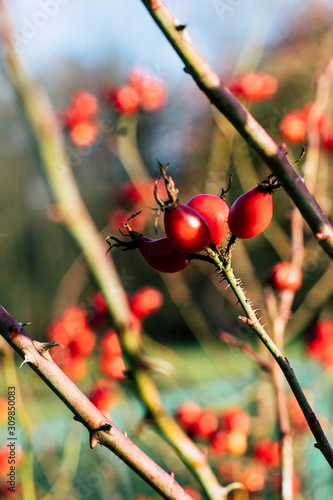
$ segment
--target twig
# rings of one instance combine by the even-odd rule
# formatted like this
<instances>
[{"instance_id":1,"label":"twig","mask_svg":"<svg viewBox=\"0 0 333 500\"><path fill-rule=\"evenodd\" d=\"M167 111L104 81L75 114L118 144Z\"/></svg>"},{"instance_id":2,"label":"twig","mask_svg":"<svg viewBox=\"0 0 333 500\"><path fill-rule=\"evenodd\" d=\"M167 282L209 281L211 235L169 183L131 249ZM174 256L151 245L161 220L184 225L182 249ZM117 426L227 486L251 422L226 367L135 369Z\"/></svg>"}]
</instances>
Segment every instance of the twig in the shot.
<instances>
[{"instance_id":1,"label":"twig","mask_svg":"<svg viewBox=\"0 0 333 500\"><path fill-rule=\"evenodd\" d=\"M72 411L76 420L80 422L88 429L90 436L90 445L93 449L97 443L109 448L156 490L163 498L179 500L190 500L190 497L170 475L162 469L114 426L112 422L105 417L62 371L52 360L49 354L49 350L45 350L45 344L34 341L22 327L20 323L16 322L4 308L0 305L0 334L24 360L22 364L27 363L65 404Z\"/></svg>"},{"instance_id":2,"label":"twig","mask_svg":"<svg viewBox=\"0 0 333 500\"><path fill-rule=\"evenodd\" d=\"M262 356L253 349L250 345L243 342L238 341L234 336L226 332L221 332L219 337L223 342L234 348L241 350L250 358L262 369L270 374L272 371L272 365Z\"/></svg>"},{"instance_id":3,"label":"twig","mask_svg":"<svg viewBox=\"0 0 333 500\"><path fill-rule=\"evenodd\" d=\"M198 52L191 42L186 29L179 31L177 27L179 23L162 0L141 0L154 20L185 64L185 71L191 75L199 87L216 107L234 126L250 146L255 149L281 183L300 211L313 232L318 242L329 256L333 259L333 227L330 221L309 191L303 180L298 174L288 160L283 149L279 147L266 131L228 90L217 75Z\"/></svg>"},{"instance_id":4,"label":"twig","mask_svg":"<svg viewBox=\"0 0 333 500\"><path fill-rule=\"evenodd\" d=\"M291 389L295 396L311 430L316 440L315 447L319 449L325 457L330 466L333 468L333 450L319 422L306 397L290 364L287 358L284 357L280 350L267 333L264 328L260 323L246 296L244 291L239 285L231 267L227 268L225 264L221 260L219 255L209 248L206 250L215 263L216 268L221 272L228 282L233 292L237 298L246 316L239 316L239 319L250 327L256 334L273 356L280 367Z\"/></svg>"}]
</instances>

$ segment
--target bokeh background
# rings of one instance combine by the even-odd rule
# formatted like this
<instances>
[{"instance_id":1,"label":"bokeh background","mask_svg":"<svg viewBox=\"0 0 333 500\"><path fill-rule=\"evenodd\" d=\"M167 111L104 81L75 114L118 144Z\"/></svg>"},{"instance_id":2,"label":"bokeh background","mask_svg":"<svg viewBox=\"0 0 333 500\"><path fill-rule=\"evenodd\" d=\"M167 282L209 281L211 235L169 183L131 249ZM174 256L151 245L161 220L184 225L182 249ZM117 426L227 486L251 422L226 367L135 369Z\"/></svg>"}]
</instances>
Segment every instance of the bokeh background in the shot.
<instances>
[{"instance_id":1,"label":"bokeh background","mask_svg":"<svg viewBox=\"0 0 333 500\"><path fill-rule=\"evenodd\" d=\"M96 143L84 149L74 145L64 130L66 147L80 191L94 220L104 236L118 233L110 224L110 214L120 206L114 193L129 180L129 167L139 162L153 178L157 175L156 160L167 163L180 188L183 202L198 192L217 194L227 185L230 171L234 180L227 200L229 204L270 172L248 148L225 120L218 117L183 69L183 65L139 1L101 1L97 3L76 0L30 1L17 0L10 5L17 47L22 62L43 85L59 115L68 105L73 91L83 88L99 98L101 127ZM171 376L156 375L167 409L173 414L182 401L190 399L219 412L231 405L241 405L252 417L252 439L276 435L273 392L269 379L243 354L224 345L217 338L222 330L258 347L252 334L239 324L236 300L207 264L199 263L190 267L179 276L162 276L150 269L136 253L130 255L114 250L112 254L126 291L132 295L145 285L156 287L164 295L164 307L145 321L147 351L166 360L175 367ZM45 340L50 323L61 316L71 304L91 311L92 298L97 290L73 242L63 228L53 222L46 185L36 166L26 128L6 76L4 57L0 77L0 144L1 166L0 199L0 302L18 321L33 322L29 329L34 339ZM278 126L284 115L315 100L318 78L333 54L333 8L330 1L184 1L167 3L188 30L194 44L224 80L251 70L268 73L278 78L279 90L272 100L246 104L277 142L285 141ZM71 421L69 412L26 366L17 374L23 397L23 417L30 421L30 435L21 424L21 446L32 455L39 498L83 499L102 498L129 500L140 492L150 495L150 489L118 460L101 449L96 453L87 449L85 430ZM332 276L328 261L305 226L304 284L295 299L287 334L287 354L325 424L328 435L332 439L332 370L307 356L307 332L320 317L331 319ZM291 226L292 203L281 189L274 197L274 221L264 234L235 248L233 268L267 321L264 303L268 272L275 262L292 257ZM168 97L167 106L157 113L143 113L122 122L103 98L101 89L107 84L122 85L132 68L143 68L164 81ZM143 411L127 382L120 383L117 405L111 410L114 422L168 470L177 470L184 484L191 484L192 478L150 426L137 430ZM333 481L325 461L314 448L308 432L302 432L295 441L296 470L303 486L296 499L329 499ZM319 152L316 194L323 208L331 215L332 176L330 151ZM97 348L90 360L88 375L78 383L87 394L98 378ZM65 492L57 485L48 493L55 480L52 468L71 485ZM287 145L289 159L297 160L303 144ZM148 211L145 232L153 237L154 214ZM244 466L251 458L251 445L246 455L236 458ZM254 498L278 498L273 491ZM331 95L325 112L332 117ZM5 396L8 378L0 381ZM41 465L47 456L48 473ZM105 331L96 328L99 339ZM137 140L130 141L133 129Z\"/></svg>"}]
</instances>

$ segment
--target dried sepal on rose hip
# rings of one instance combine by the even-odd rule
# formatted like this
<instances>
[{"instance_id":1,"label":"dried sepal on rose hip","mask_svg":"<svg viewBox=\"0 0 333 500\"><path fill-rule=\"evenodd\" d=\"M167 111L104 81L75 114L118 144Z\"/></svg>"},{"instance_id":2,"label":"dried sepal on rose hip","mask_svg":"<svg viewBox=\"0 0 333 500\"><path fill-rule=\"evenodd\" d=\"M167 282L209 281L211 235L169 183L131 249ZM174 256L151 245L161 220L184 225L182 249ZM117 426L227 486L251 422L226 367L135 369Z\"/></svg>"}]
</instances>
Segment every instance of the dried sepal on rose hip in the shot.
<instances>
[{"instance_id":1,"label":"dried sepal on rose hip","mask_svg":"<svg viewBox=\"0 0 333 500\"><path fill-rule=\"evenodd\" d=\"M272 218L273 212L273 207L272 194L281 186L271 173L268 177L254 188L237 198L230 208L228 220L229 229L234 236L243 239L248 239L256 236L263 232L268 226Z\"/></svg>"},{"instance_id":2,"label":"dried sepal on rose hip","mask_svg":"<svg viewBox=\"0 0 333 500\"><path fill-rule=\"evenodd\" d=\"M302 287L303 278L301 269L295 264L291 262L287 261L283 261L274 265L271 270L269 277L269 281L273 288L277 290L282 291L288 290L294 292L298 291Z\"/></svg>"},{"instance_id":3,"label":"dried sepal on rose hip","mask_svg":"<svg viewBox=\"0 0 333 500\"><path fill-rule=\"evenodd\" d=\"M209 245L211 237L208 225L203 216L198 212L192 208L179 202L178 195L178 191L171 176L166 175L166 170L168 165L164 166L158 163L161 174L156 181L155 186L155 197L160 209L164 214L164 226L166 235L171 244L175 246L179 251L190 253L197 253L203 250ZM162 201L158 193L158 183L163 178L168 197L168 201Z\"/></svg>"},{"instance_id":4,"label":"dried sepal on rose hip","mask_svg":"<svg viewBox=\"0 0 333 500\"><path fill-rule=\"evenodd\" d=\"M191 256L187 253L183 252L179 250L171 244L167 237L156 239L151 239L144 235L133 230L129 225L129 220L138 215L138 213L131 216L125 224L123 224L127 232L126 236L131 239L128 241L122 241L117 238L109 236L107 240L110 246L109 250L113 247L117 247L126 250L138 249L140 253L149 266L159 272L172 273L185 269L189 264L191 260ZM114 242L110 244L109 240Z\"/></svg>"}]
</instances>

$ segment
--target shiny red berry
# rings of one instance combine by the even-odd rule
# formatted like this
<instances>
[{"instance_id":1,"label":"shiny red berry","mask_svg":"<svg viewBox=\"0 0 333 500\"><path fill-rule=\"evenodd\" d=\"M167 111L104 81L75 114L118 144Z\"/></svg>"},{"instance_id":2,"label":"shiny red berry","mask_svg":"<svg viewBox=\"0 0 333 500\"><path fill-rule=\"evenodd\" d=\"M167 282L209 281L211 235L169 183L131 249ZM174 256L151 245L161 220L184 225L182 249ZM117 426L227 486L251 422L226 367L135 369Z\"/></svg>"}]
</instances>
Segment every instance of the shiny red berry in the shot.
<instances>
[{"instance_id":1,"label":"shiny red berry","mask_svg":"<svg viewBox=\"0 0 333 500\"><path fill-rule=\"evenodd\" d=\"M190 253L197 253L207 247L210 241L210 231L207 223L202 215L192 208L179 202L178 195L178 191L172 178L166 174L168 165L163 166L159 161L158 164L161 174L155 182L155 191L154 189L155 198L161 210L164 214L164 225L166 235L172 244L180 251ZM168 198L167 202L162 200L158 192L158 182L163 179Z\"/></svg>"},{"instance_id":2,"label":"shiny red berry","mask_svg":"<svg viewBox=\"0 0 333 500\"><path fill-rule=\"evenodd\" d=\"M151 239L145 236L142 236L137 243L138 248L145 261L154 269L159 272L172 273L177 272L186 268L192 259L188 254L181 251L171 244L167 237L159 239Z\"/></svg>"},{"instance_id":3,"label":"shiny red berry","mask_svg":"<svg viewBox=\"0 0 333 500\"><path fill-rule=\"evenodd\" d=\"M300 268L295 264L291 262L286 261L282 261L273 266L270 275L270 282L274 288L281 291L288 290L295 292L301 288L302 284L302 272Z\"/></svg>"},{"instance_id":4,"label":"shiny red berry","mask_svg":"<svg viewBox=\"0 0 333 500\"><path fill-rule=\"evenodd\" d=\"M171 244L167 237L159 239L151 239L142 234L135 231L129 226L129 220L139 214L135 214L123 225L127 230L131 241L122 241L114 237L109 237L106 239L115 242L113 243L108 242L110 246L109 250L113 247L117 247L123 250L131 250L137 248L148 265L154 269L160 272L172 273L177 272L187 267L191 260L191 256L187 253L179 251L178 249Z\"/></svg>"},{"instance_id":5,"label":"shiny red berry","mask_svg":"<svg viewBox=\"0 0 333 500\"><path fill-rule=\"evenodd\" d=\"M210 233L208 225L203 216L189 206L179 203L173 208L167 209L164 214L164 222L165 232L170 242L180 251L190 253L197 253L204 249L210 243Z\"/></svg>"},{"instance_id":6,"label":"shiny red berry","mask_svg":"<svg viewBox=\"0 0 333 500\"><path fill-rule=\"evenodd\" d=\"M271 220L273 212L273 208L272 195L268 192L262 189L261 186L258 186L240 196L233 204L230 208L228 222L230 231L237 237L243 239L248 239L258 235L267 228Z\"/></svg>"},{"instance_id":7,"label":"shiny red berry","mask_svg":"<svg viewBox=\"0 0 333 500\"><path fill-rule=\"evenodd\" d=\"M200 213L204 218L210 230L210 243L219 247L226 235L228 230L228 222L229 208L225 201L215 195L205 194L199 194L190 199L186 204L188 206Z\"/></svg>"}]
</instances>

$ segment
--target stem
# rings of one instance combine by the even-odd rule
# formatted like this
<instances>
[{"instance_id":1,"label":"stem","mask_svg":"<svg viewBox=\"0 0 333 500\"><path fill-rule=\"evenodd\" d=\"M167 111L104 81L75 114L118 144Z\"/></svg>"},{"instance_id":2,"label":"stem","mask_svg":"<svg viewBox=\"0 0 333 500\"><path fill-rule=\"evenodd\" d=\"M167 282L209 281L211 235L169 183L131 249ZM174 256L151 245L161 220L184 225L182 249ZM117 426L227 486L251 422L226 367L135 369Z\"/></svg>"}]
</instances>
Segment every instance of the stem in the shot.
<instances>
[{"instance_id":1,"label":"stem","mask_svg":"<svg viewBox=\"0 0 333 500\"><path fill-rule=\"evenodd\" d=\"M293 442L291 426L289 414L287 396L284 384L283 374L276 363L274 363L272 375L276 396L276 402L280 436L281 453L280 474L281 478L280 483L280 496L281 500L293 500ZM273 320L273 337L279 349L283 349L285 329L289 318L292 304L294 297L294 292L286 291L280 294L281 299L279 308Z\"/></svg>"},{"instance_id":2,"label":"stem","mask_svg":"<svg viewBox=\"0 0 333 500\"><path fill-rule=\"evenodd\" d=\"M238 300L246 316L240 316L239 319L249 326L256 334L273 356L280 367L291 389L295 396L311 430L312 433L316 440L315 447L319 449L322 453L331 467L333 468L333 450L319 422L306 397L290 364L287 358L285 358L277 346L270 337L260 323L246 296L244 291L240 286L235 276L231 267L227 267L224 262L220 259L219 255L209 248L205 249L213 260L216 267L223 275L226 279Z\"/></svg>"},{"instance_id":3,"label":"stem","mask_svg":"<svg viewBox=\"0 0 333 500\"><path fill-rule=\"evenodd\" d=\"M75 419L82 423L88 430L90 434L90 441L92 449L98 443L108 448L119 457L159 493L164 499L185 500L191 499L169 473L165 472L112 424L91 402L61 370L52 360L48 352L42 351L40 346L44 344L36 343L21 326L9 314L4 308L0 305L0 333L12 347L31 367L39 376L75 415Z\"/></svg>"},{"instance_id":4,"label":"stem","mask_svg":"<svg viewBox=\"0 0 333 500\"><path fill-rule=\"evenodd\" d=\"M177 30L179 23L162 0L141 0L154 20L185 64L185 71L191 75L200 89L204 92L212 104L229 120L250 146L255 149L281 183L300 211L316 237L318 242L329 256L333 259L333 226L328 218L309 191L303 180L288 161L284 151L276 143L265 130L229 91L221 81L218 76L201 56L193 45L185 29Z\"/></svg>"}]
</instances>

